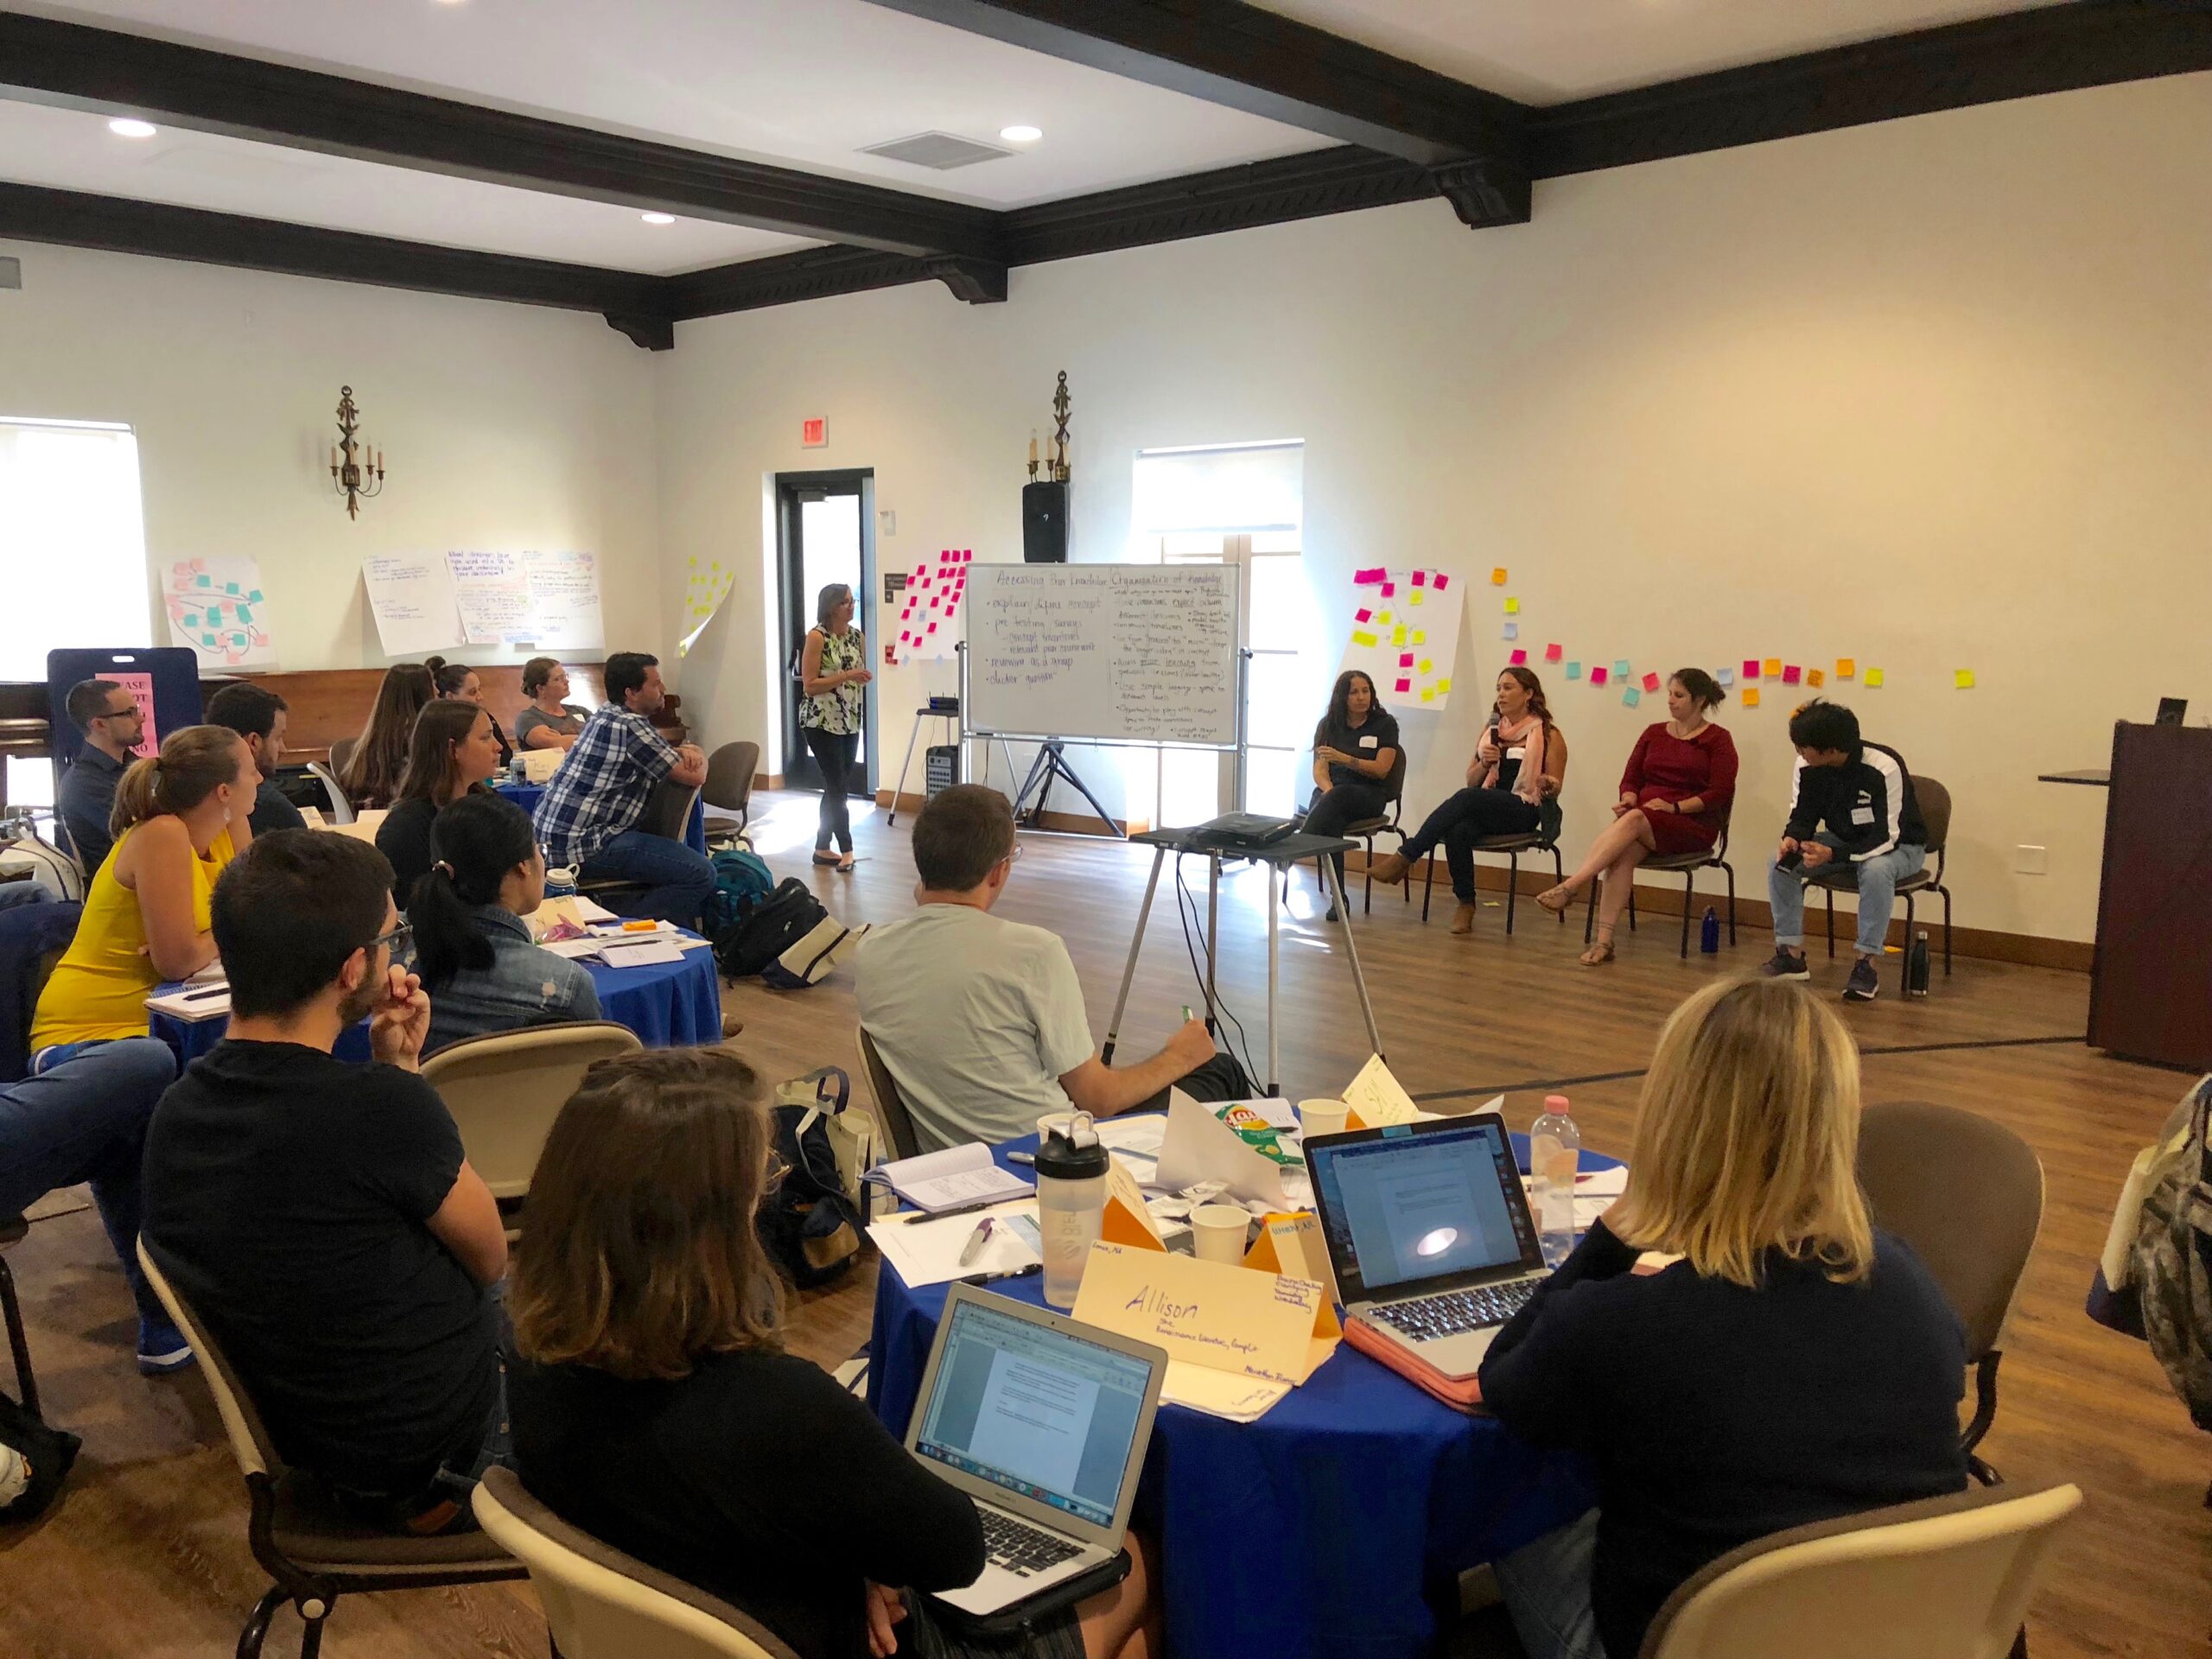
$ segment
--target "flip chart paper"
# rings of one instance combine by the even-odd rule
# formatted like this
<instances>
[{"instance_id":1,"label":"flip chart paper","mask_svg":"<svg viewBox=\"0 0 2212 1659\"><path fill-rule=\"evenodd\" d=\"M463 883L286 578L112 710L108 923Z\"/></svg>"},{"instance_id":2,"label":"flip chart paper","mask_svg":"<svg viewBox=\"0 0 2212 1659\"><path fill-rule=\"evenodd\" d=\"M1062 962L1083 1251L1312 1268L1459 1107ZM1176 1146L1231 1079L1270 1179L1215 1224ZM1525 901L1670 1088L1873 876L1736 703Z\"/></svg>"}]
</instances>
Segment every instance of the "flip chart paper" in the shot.
<instances>
[{"instance_id":1,"label":"flip chart paper","mask_svg":"<svg viewBox=\"0 0 2212 1659\"><path fill-rule=\"evenodd\" d=\"M277 668L278 659L256 558L251 556L214 556L170 563L162 586L171 642L194 649L201 670L226 672L238 668Z\"/></svg>"},{"instance_id":2,"label":"flip chart paper","mask_svg":"<svg viewBox=\"0 0 2212 1659\"><path fill-rule=\"evenodd\" d=\"M1863 678L1863 684L1871 689L1879 689L1885 683L1885 671L1878 667L1871 667L1866 672Z\"/></svg>"},{"instance_id":3,"label":"flip chart paper","mask_svg":"<svg viewBox=\"0 0 2212 1659\"><path fill-rule=\"evenodd\" d=\"M1842 681L1854 677L1856 668L1855 659L1848 658L1836 659L1835 671L1836 677Z\"/></svg>"},{"instance_id":4,"label":"flip chart paper","mask_svg":"<svg viewBox=\"0 0 2212 1659\"><path fill-rule=\"evenodd\" d=\"M534 642L529 588L518 553L500 550L454 550L446 554L467 644L498 645Z\"/></svg>"},{"instance_id":5,"label":"flip chart paper","mask_svg":"<svg viewBox=\"0 0 2212 1659\"><path fill-rule=\"evenodd\" d=\"M1955 671L1955 688L1960 690L1974 689L1975 683L1975 677L1974 671L1967 669L1959 669Z\"/></svg>"},{"instance_id":6,"label":"flip chart paper","mask_svg":"<svg viewBox=\"0 0 2212 1659\"><path fill-rule=\"evenodd\" d=\"M1647 672L1643 677L1643 690L1647 692L1653 693L1659 691L1662 683L1660 676L1655 672Z\"/></svg>"},{"instance_id":7,"label":"flip chart paper","mask_svg":"<svg viewBox=\"0 0 2212 1659\"><path fill-rule=\"evenodd\" d=\"M1635 686L1629 686L1624 690L1623 702L1624 706L1633 709L1640 703L1642 694L1640 689Z\"/></svg>"},{"instance_id":8,"label":"flip chart paper","mask_svg":"<svg viewBox=\"0 0 2212 1659\"><path fill-rule=\"evenodd\" d=\"M1359 671L1400 697L1415 697L1430 707L1441 706L1449 696L1448 677L1456 652L1462 608L1457 592L1447 594L1449 573L1429 567L1390 569L1377 566L1382 580L1359 586L1347 597L1349 615L1340 671ZM1403 606L1379 602L1403 585ZM1433 667L1415 670L1414 664L1425 660ZM1406 607L1424 601L1423 608L1416 612Z\"/></svg>"},{"instance_id":9,"label":"flip chart paper","mask_svg":"<svg viewBox=\"0 0 2212 1659\"><path fill-rule=\"evenodd\" d=\"M1317 1281L1256 1272L1236 1263L1211 1262L1179 1254L1133 1249L1102 1242L1093 1244L1072 1315L1077 1320L1160 1347L1174 1360L1233 1376L1294 1385L1304 1380L1312 1363L1311 1338L1324 1288Z\"/></svg>"},{"instance_id":10,"label":"flip chart paper","mask_svg":"<svg viewBox=\"0 0 2212 1659\"><path fill-rule=\"evenodd\" d=\"M900 648L893 661L952 660L965 629L956 625L963 603L967 569L973 560L972 549L943 549L930 561L917 567L910 575L897 619L902 629ZM943 628L932 628L933 622L943 622Z\"/></svg>"},{"instance_id":11,"label":"flip chart paper","mask_svg":"<svg viewBox=\"0 0 2212 1659\"><path fill-rule=\"evenodd\" d=\"M1760 705L1760 689L1757 686L1745 686L1742 691L1742 702L1744 707L1753 709Z\"/></svg>"},{"instance_id":12,"label":"flip chart paper","mask_svg":"<svg viewBox=\"0 0 2212 1659\"><path fill-rule=\"evenodd\" d=\"M600 577L595 554L588 551L524 550L520 557L529 600L531 641L543 649L602 651L605 645Z\"/></svg>"},{"instance_id":13,"label":"flip chart paper","mask_svg":"<svg viewBox=\"0 0 2212 1659\"><path fill-rule=\"evenodd\" d=\"M735 564L720 560L702 561L695 556L687 557L687 583L684 601L687 630L678 641L679 656L688 656L734 585Z\"/></svg>"},{"instance_id":14,"label":"flip chart paper","mask_svg":"<svg viewBox=\"0 0 2212 1659\"><path fill-rule=\"evenodd\" d=\"M395 657L418 657L426 652L449 649L464 642L450 568L442 554L372 556L362 561L362 577L385 654Z\"/></svg>"},{"instance_id":15,"label":"flip chart paper","mask_svg":"<svg viewBox=\"0 0 2212 1659\"><path fill-rule=\"evenodd\" d=\"M1555 642L1547 645L1544 659L1548 663L1555 663L1563 659L1563 647Z\"/></svg>"}]
</instances>

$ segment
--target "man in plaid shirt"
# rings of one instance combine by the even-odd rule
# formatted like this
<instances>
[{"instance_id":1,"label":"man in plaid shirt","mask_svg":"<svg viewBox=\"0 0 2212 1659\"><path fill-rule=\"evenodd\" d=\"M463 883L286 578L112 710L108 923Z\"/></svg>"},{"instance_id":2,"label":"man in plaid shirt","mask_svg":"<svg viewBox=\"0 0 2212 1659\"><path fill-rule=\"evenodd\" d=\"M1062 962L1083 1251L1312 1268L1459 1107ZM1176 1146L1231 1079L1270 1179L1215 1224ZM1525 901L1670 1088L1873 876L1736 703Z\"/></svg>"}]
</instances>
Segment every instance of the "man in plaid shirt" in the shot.
<instances>
[{"instance_id":1,"label":"man in plaid shirt","mask_svg":"<svg viewBox=\"0 0 2212 1659\"><path fill-rule=\"evenodd\" d=\"M581 877L639 883L648 891L626 906L626 913L696 925L716 880L710 862L681 842L635 827L656 785L664 779L693 787L704 783L707 762L701 750L690 744L672 747L655 731L650 717L663 708L666 696L656 657L620 652L608 658L603 675L607 702L590 716L535 810L534 824L549 866L575 868Z\"/></svg>"}]
</instances>

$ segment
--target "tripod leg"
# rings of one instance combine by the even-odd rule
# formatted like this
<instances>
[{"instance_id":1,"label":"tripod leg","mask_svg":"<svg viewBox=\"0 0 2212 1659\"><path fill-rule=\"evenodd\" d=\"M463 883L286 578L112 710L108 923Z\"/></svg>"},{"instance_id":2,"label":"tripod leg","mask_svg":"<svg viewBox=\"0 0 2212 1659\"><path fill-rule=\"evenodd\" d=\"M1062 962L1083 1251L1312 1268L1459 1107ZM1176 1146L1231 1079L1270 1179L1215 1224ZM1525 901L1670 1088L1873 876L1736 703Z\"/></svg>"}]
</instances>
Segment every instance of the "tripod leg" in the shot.
<instances>
[{"instance_id":1,"label":"tripod leg","mask_svg":"<svg viewBox=\"0 0 2212 1659\"><path fill-rule=\"evenodd\" d=\"M1279 1095L1279 1055L1277 1015L1279 926L1280 907L1276 901L1276 884L1281 870L1277 865L1270 861L1265 865L1268 874L1268 1072L1264 1090L1270 1098Z\"/></svg>"},{"instance_id":2,"label":"tripod leg","mask_svg":"<svg viewBox=\"0 0 2212 1659\"><path fill-rule=\"evenodd\" d=\"M1221 864L1220 855L1213 854L1209 858L1207 935L1206 939L1206 979L1205 992L1208 1027L1211 1031L1215 1026L1217 1001L1216 988L1217 944L1218 891Z\"/></svg>"},{"instance_id":3,"label":"tripod leg","mask_svg":"<svg viewBox=\"0 0 2212 1659\"><path fill-rule=\"evenodd\" d=\"M909 743L902 765L887 823L895 825L899 799L909 774L914 750L918 736L920 720L925 716L918 715L910 732Z\"/></svg>"},{"instance_id":4,"label":"tripod leg","mask_svg":"<svg viewBox=\"0 0 2212 1659\"><path fill-rule=\"evenodd\" d=\"M1338 912L1357 995L1374 1052L1379 1056L1383 1052L1371 1005L1358 957L1346 900L1332 860L1324 856L1321 863Z\"/></svg>"},{"instance_id":5,"label":"tripod leg","mask_svg":"<svg viewBox=\"0 0 2212 1659\"><path fill-rule=\"evenodd\" d=\"M1167 849L1164 847L1155 849L1155 856L1141 908L1124 975L1120 986L1102 1054L1103 1060L1110 1065L1121 1023L1135 972L1143 940Z\"/></svg>"},{"instance_id":6,"label":"tripod leg","mask_svg":"<svg viewBox=\"0 0 2212 1659\"><path fill-rule=\"evenodd\" d=\"M1126 839L1126 833L1113 819L1061 754L1055 752L1055 771L1083 796L1096 814L1116 836Z\"/></svg>"},{"instance_id":7,"label":"tripod leg","mask_svg":"<svg viewBox=\"0 0 2212 1659\"><path fill-rule=\"evenodd\" d=\"M1050 746L1039 749L1026 778L1013 800L1012 815L1020 823L1025 809L1024 804L1033 789L1036 787L1040 778L1048 776L1051 753Z\"/></svg>"}]
</instances>

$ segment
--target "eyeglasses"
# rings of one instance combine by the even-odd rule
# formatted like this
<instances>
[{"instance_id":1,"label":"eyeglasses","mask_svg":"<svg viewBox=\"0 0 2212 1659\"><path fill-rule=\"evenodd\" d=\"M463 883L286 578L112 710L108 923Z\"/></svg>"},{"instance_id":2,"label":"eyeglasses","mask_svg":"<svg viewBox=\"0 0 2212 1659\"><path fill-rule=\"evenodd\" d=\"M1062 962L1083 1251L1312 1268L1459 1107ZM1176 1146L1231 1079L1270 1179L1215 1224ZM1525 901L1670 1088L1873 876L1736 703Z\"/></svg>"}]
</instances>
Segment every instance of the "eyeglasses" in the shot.
<instances>
[{"instance_id":1,"label":"eyeglasses","mask_svg":"<svg viewBox=\"0 0 2212 1659\"><path fill-rule=\"evenodd\" d=\"M103 713L102 718L115 720L138 718L143 713L135 702L121 709L112 709Z\"/></svg>"},{"instance_id":2,"label":"eyeglasses","mask_svg":"<svg viewBox=\"0 0 2212 1659\"><path fill-rule=\"evenodd\" d=\"M1017 841L1003 861L1010 866L1020 861L1026 849L1023 844Z\"/></svg>"},{"instance_id":3,"label":"eyeglasses","mask_svg":"<svg viewBox=\"0 0 2212 1659\"><path fill-rule=\"evenodd\" d=\"M413 930L411 925L403 922L394 929L379 934L367 943L364 949L372 955L381 946L390 946L395 957L404 954L411 943Z\"/></svg>"}]
</instances>

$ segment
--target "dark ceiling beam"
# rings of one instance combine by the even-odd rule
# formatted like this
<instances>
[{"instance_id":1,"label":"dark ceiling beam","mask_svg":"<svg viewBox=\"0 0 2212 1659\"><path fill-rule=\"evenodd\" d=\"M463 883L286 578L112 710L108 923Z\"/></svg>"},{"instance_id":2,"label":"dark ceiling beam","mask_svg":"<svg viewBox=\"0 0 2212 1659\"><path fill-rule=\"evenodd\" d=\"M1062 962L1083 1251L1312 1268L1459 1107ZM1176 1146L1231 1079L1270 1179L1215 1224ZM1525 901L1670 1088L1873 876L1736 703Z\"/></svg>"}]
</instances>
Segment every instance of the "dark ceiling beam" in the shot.
<instances>
[{"instance_id":1,"label":"dark ceiling beam","mask_svg":"<svg viewBox=\"0 0 2212 1659\"><path fill-rule=\"evenodd\" d=\"M989 211L887 188L748 162L193 47L18 14L0 13L0 92L39 103L143 115L173 125L499 184L917 256L950 255L987 263L998 257L995 215Z\"/></svg>"},{"instance_id":2,"label":"dark ceiling beam","mask_svg":"<svg viewBox=\"0 0 2212 1659\"><path fill-rule=\"evenodd\" d=\"M673 343L663 279L563 263L471 251L185 207L23 185L0 182L0 238L74 246L443 295L598 313L639 345L667 350Z\"/></svg>"},{"instance_id":3,"label":"dark ceiling beam","mask_svg":"<svg viewBox=\"0 0 2212 1659\"><path fill-rule=\"evenodd\" d=\"M1529 111L1529 138L1532 172L1538 178L1560 176L1995 102L2212 68L2212 10L2201 0L2075 0L2069 3L1992 16L1760 63Z\"/></svg>"},{"instance_id":4,"label":"dark ceiling beam","mask_svg":"<svg viewBox=\"0 0 2212 1659\"><path fill-rule=\"evenodd\" d=\"M1002 302L1007 296L1007 267L1002 264L979 265L948 256L924 260L855 248L820 248L746 261L664 279L663 305L672 321L683 321L933 280L943 281L956 297L972 303Z\"/></svg>"},{"instance_id":5,"label":"dark ceiling beam","mask_svg":"<svg viewBox=\"0 0 2212 1659\"><path fill-rule=\"evenodd\" d=\"M1259 116L1429 167L1478 157L1507 165L1518 159L1523 106L1417 65L1240 0L874 0L878 5Z\"/></svg>"}]
</instances>

